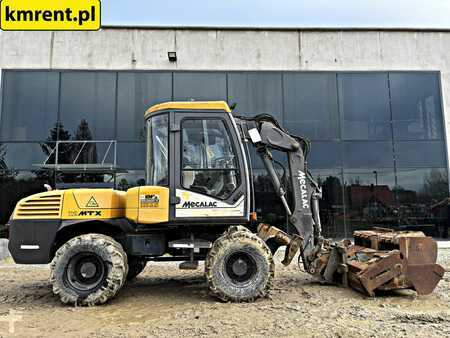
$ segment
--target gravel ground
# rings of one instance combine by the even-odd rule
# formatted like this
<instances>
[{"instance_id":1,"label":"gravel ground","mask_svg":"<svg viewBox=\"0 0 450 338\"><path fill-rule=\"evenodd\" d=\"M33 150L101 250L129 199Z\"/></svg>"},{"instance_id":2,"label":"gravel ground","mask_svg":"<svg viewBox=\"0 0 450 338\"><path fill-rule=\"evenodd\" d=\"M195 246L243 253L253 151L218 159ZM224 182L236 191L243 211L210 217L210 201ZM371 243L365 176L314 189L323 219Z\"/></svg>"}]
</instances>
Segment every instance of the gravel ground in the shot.
<instances>
[{"instance_id":1,"label":"gravel ground","mask_svg":"<svg viewBox=\"0 0 450 338\"><path fill-rule=\"evenodd\" d=\"M48 266L19 266L4 260L0 265L0 337L77 337L92 336L96 337L193 336L233 337L242 336L251 337L266 336L347 337L407 337L450 337L450 272L446 274L433 294L419 297L412 291L394 292L372 299L348 289L317 283L308 275L299 271L295 264L285 268L278 262L273 292L270 298L247 304L220 303L209 296L202 271L180 271L174 263L149 263L143 273L133 282L129 282L108 305L87 308L64 306L53 296L48 278ZM8 333L8 323L2 321L11 309L21 318L15 325L15 334ZM439 262L450 271L450 249L440 249Z\"/></svg>"}]
</instances>

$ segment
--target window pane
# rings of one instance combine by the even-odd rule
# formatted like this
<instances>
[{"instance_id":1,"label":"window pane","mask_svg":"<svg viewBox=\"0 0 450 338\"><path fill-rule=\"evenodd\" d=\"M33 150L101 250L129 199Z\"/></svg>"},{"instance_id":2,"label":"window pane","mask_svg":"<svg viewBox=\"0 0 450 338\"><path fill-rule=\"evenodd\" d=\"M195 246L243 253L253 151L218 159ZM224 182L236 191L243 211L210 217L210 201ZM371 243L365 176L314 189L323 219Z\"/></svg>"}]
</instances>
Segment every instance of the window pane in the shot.
<instances>
[{"instance_id":1,"label":"window pane","mask_svg":"<svg viewBox=\"0 0 450 338\"><path fill-rule=\"evenodd\" d=\"M173 73L173 92L174 100L187 101L196 100L194 101L209 100L226 100L226 74L224 73L207 72L201 73L186 73Z\"/></svg>"},{"instance_id":2,"label":"window pane","mask_svg":"<svg viewBox=\"0 0 450 338\"><path fill-rule=\"evenodd\" d=\"M117 159L119 167L125 169L145 169L146 155L146 143L135 143L137 142L126 143L122 142L117 144Z\"/></svg>"},{"instance_id":3,"label":"window pane","mask_svg":"<svg viewBox=\"0 0 450 338\"><path fill-rule=\"evenodd\" d=\"M183 170L182 172L181 183L184 188L203 194L209 195L221 199L226 199L234 192L239 185L240 178L237 170L211 170L203 171Z\"/></svg>"},{"instance_id":4,"label":"window pane","mask_svg":"<svg viewBox=\"0 0 450 338\"><path fill-rule=\"evenodd\" d=\"M395 176L394 169L378 168L367 170L350 170L344 171L345 200L346 206L346 223L349 236L354 230L370 228L374 226L391 227L395 225L397 216L396 212L395 187Z\"/></svg>"},{"instance_id":5,"label":"window pane","mask_svg":"<svg viewBox=\"0 0 450 338\"><path fill-rule=\"evenodd\" d=\"M147 155L147 159L148 181L150 185L163 186L168 185L168 179L169 175L168 170L169 161L168 144L168 114L155 116L148 120L149 127L148 129L149 133L148 138Z\"/></svg>"},{"instance_id":6,"label":"window pane","mask_svg":"<svg viewBox=\"0 0 450 338\"><path fill-rule=\"evenodd\" d=\"M424 231L427 235L441 237L446 237L449 235L448 216L449 209L448 198L449 194L447 169L443 168L436 168L430 169L426 168L416 169L402 169L397 172L398 181L397 196L399 202L398 211L398 227L403 230L417 230Z\"/></svg>"},{"instance_id":7,"label":"window pane","mask_svg":"<svg viewBox=\"0 0 450 338\"><path fill-rule=\"evenodd\" d=\"M228 73L228 102L237 104L236 110L239 114L247 116L253 116L264 113L272 114L282 125L282 112L283 108L282 95L282 76L278 73Z\"/></svg>"},{"instance_id":8,"label":"window pane","mask_svg":"<svg viewBox=\"0 0 450 338\"><path fill-rule=\"evenodd\" d=\"M120 190L125 191L133 187L146 185L145 175L145 171L143 170L131 170L126 173L121 173L116 175L116 189Z\"/></svg>"},{"instance_id":9,"label":"window pane","mask_svg":"<svg viewBox=\"0 0 450 338\"><path fill-rule=\"evenodd\" d=\"M383 73L350 73L348 74L338 74L340 112L342 121L342 135L343 139L352 140L387 140L392 138L391 133L388 82L387 74Z\"/></svg>"},{"instance_id":10,"label":"window pane","mask_svg":"<svg viewBox=\"0 0 450 338\"><path fill-rule=\"evenodd\" d=\"M286 125L292 133L305 136L311 139L335 139L339 137L339 119L337 99L336 77L336 73L304 73L296 74L287 73L284 76L285 127Z\"/></svg>"},{"instance_id":11,"label":"window pane","mask_svg":"<svg viewBox=\"0 0 450 338\"><path fill-rule=\"evenodd\" d=\"M345 224L343 200L343 194L342 175L340 170L326 169L322 169L318 170L312 170L312 174L315 179L322 189L322 197L319 201L320 209L320 215L324 237L342 237L346 236L345 229Z\"/></svg>"},{"instance_id":12,"label":"window pane","mask_svg":"<svg viewBox=\"0 0 450 338\"><path fill-rule=\"evenodd\" d=\"M43 164L49 153L48 148L44 145L37 143L0 143L0 169L23 169L25 170L38 169L38 165Z\"/></svg>"},{"instance_id":13,"label":"window pane","mask_svg":"<svg viewBox=\"0 0 450 338\"><path fill-rule=\"evenodd\" d=\"M311 143L311 149L307 160L310 168L338 168L342 167L342 144L339 142L321 142L317 141Z\"/></svg>"},{"instance_id":14,"label":"window pane","mask_svg":"<svg viewBox=\"0 0 450 338\"><path fill-rule=\"evenodd\" d=\"M344 154L343 159L345 168L365 168L388 167L394 167L392 143L390 142L343 142L343 150Z\"/></svg>"},{"instance_id":15,"label":"window pane","mask_svg":"<svg viewBox=\"0 0 450 338\"><path fill-rule=\"evenodd\" d=\"M114 139L115 135L115 90L116 74L103 72L61 72L61 120L63 125L70 133L73 139L86 139L107 140Z\"/></svg>"},{"instance_id":16,"label":"window pane","mask_svg":"<svg viewBox=\"0 0 450 338\"><path fill-rule=\"evenodd\" d=\"M255 147L251 146L249 146L249 152L251 163L252 168L255 169L264 169L265 167L263 162L257 152ZM288 169L288 158L286 153L276 150L271 150L271 153L274 160L278 162L283 166ZM278 163L274 162L274 164L275 168L279 168L281 169L280 165Z\"/></svg>"},{"instance_id":17,"label":"window pane","mask_svg":"<svg viewBox=\"0 0 450 338\"><path fill-rule=\"evenodd\" d=\"M183 120L182 125L183 164L183 169L233 169L237 168L236 158L229 138L228 132L222 120Z\"/></svg>"},{"instance_id":18,"label":"window pane","mask_svg":"<svg viewBox=\"0 0 450 338\"><path fill-rule=\"evenodd\" d=\"M122 141L145 141L145 129L144 114L146 110L155 104L171 100L172 94L172 78L170 73L119 73L118 78L118 105L117 128L117 138Z\"/></svg>"},{"instance_id":19,"label":"window pane","mask_svg":"<svg viewBox=\"0 0 450 338\"><path fill-rule=\"evenodd\" d=\"M397 167L439 167L446 166L446 150L444 142L436 141L407 141L403 142L395 142L394 146L395 150Z\"/></svg>"},{"instance_id":20,"label":"window pane","mask_svg":"<svg viewBox=\"0 0 450 338\"><path fill-rule=\"evenodd\" d=\"M438 80L438 75L433 73L389 73L392 102L392 109L394 132L394 138L399 140L430 139L443 139L443 123L440 90Z\"/></svg>"},{"instance_id":21,"label":"window pane","mask_svg":"<svg viewBox=\"0 0 450 338\"><path fill-rule=\"evenodd\" d=\"M3 88L3 104L0 116L1 120L0 139L6 141L40 141L46 139L50 130L57 120L58 104L58 97L59 77L57 72L12 72L4 71L2 82Z\"/></svg>"},{"instance_id":22,"label":"window pane","mask_svg":"<svg viewBox=\"0 0 450 338\"><path fill-rule=\"evenodd\" d=\"M258 221L274 224L283 229L282 225L286 224L286 211L280 199L275 192L273 186L272 181L267 173L266 169L257 169L253 171L253 179L256 211L258 216ZM276 170L280 178L282 175L282 170ZM283 182L283 184L287 182Z\"/></svg>"},{"instance_id":23,"label":"window pane","mask_svg":"<svg viewBox=\"0 0 450 338\"><path fill-rule=\"evenodd\" d=\"M222 169L237 169L237 164L234 152L229 137L228 132L222 120L184 120L181 127L182 131L182 165L183 169L182 173L181 182L183 187L200 193L223 199L228 198L235 190L239 185L239 172L236 170L219 170ZM192 169L202 169L202 171L194 170Z\"/></svg>"},{"instance_id":24,"label":"window pane","mask_svg":"<svg viewBox=\"0 0 450 338\"><path fill-rule=\"evenodd\" d=\"M89 173L60 172L56 174L56 186L58 189L81 188L85 187L94 188L114 188L114 181L113 174Z\"/></svg>"}]
</instances>

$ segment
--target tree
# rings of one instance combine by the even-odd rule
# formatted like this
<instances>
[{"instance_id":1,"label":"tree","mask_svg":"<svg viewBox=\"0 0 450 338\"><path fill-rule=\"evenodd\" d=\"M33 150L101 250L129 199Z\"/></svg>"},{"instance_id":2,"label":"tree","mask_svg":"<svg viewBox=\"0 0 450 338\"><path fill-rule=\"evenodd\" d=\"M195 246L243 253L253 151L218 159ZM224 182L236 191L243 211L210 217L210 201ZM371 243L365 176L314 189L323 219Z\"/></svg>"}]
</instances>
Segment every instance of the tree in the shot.
<instances>
[{"instance_id":1,"label":"tree","mask_svg":"<svg viewBox=\"0 0 450 338\"><path fill-rule=\"evenodd\" d=\"M12 180L17 175L17 171L8 168L7 161L6 162L7 149L7 145L3 144L0 143L0 182L4 183L5 182Z\"/></svg>"},{"instance_id":2,"label":"tree","mask_svg":"<svg viewBox=\"0 0 450 338\"><path fill-rule=\"evenodd\" d=\"M446 173L438 169L432 169L429 173L424 175L424 184L423 188L421 192L421 196L424 200L429 201L440 201L445 198L449 197L449 190L448 181Z\"/></svg>"},{"instance_id":3,"label":"tree","mask_svg":"<svg viewBox=\"0 0 450 338\"><path fill-rule=\"evenodd\" d=\"M66 130L61 122L56 122L54 127L50 129L49 134L45 142L40 144L42 151L47 159L46 164L55 164L56 160L56 148L55 150L57 140L63 140L61 141L69 140L71 136L69 131ZM58 150L58 163L69 163L71 156L72 150L70 144L64 143L59 145ZM55 178L55 172L50 169L42 169L33 170L34 174L41 180L50 184L52 184ZM62 176L61 172L59 175Z\"/></svg>"},{"instance_id":4,"label":"tree","mask_svg":"<svg viewBox=\"0 0 450 338\"><path fill-rule=\"evenodd\" d=\"M74 156L78 156L75 163L88 164L93 164L97 163L97 151L95 143L91 143L75 143L75 147ZM92 134L89 128L88 123L86 119L82 119L76 131L75 140L80 141L84 140L88 141L92 140ZM76 159L74 157L73 161Z\"/></svg>"}]
</instances>

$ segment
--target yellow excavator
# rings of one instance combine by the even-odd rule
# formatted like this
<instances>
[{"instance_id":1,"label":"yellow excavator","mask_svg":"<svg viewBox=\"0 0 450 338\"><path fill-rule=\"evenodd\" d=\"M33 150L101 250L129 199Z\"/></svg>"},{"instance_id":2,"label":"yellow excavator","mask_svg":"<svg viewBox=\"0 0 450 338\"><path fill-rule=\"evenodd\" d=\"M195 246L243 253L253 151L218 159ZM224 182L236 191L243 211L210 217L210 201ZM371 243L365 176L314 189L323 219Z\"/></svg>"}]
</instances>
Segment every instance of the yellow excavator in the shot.
<instances>
[{"instance_id":1,"label":"yellow excavator","mask_svg":"<svg viewBox=\"0 0 450 338\"><path fill-rule=\"evenodd\" d=\"M146 185L132 188L124 192L111 189L80 189L52 190L27 197L18 202L8 224L10 251L16 263L25 264L51 263L51 280L54 292L65 303L84 305L102 304L114 297L127 280L134 278L143 270L147 261L179 261L181 269L196 269L204 259L206 280L212 294L225 301L251 301L269 294L274 276L274 254L281 247L286 247L282 264L289 265L298 252L298 263L301 268L325 282L349 286L370 296L382 290L413 289L419 294L430 294L444 274L444 269L436 263L437 243L420 232L398 232L380 228L367 231L355 231L353 240L334 242L322 236L319 208L321 189L308 171L306 159L310 148L309 140L285 131L271 115L263 114L250 118L236 115L223 101L205 102L168 102L153 106L145 114L147 141ZM255 210L255 198L250 149L254 148L262 162L287 215L289 233L279 229L276 224L260 223ZM287 189L274 166L273 151L286 153L288 161L287 169L291 198L287 198Z\"/></svg>"}]
</instances>

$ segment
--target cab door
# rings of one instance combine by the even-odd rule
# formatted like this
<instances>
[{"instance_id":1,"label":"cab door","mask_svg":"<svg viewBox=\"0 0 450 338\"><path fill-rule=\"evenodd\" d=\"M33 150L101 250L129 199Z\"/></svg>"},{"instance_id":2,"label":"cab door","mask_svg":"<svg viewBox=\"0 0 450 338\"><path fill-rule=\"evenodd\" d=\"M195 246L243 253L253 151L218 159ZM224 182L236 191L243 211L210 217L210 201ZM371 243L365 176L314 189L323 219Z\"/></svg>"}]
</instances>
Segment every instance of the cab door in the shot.
<instances>
[{"instance_id":1,"label":"cab door","mask_svg":"<svg viewBox=\"0 0 450 338\"><path fill-rule=\"evenodd\" d=\"M171 191L175 191L175 200L174 215L175 221L183 221L190 220L198 222L224 221L233 222L241 222L248 219L247 181L242 150L235 126L232 122L230 114L223 112L172 112L173 122L171 126L171 135L175 149L173 153L175 157L171 163L174 163Z\"/></svg>"}]
</instances>

